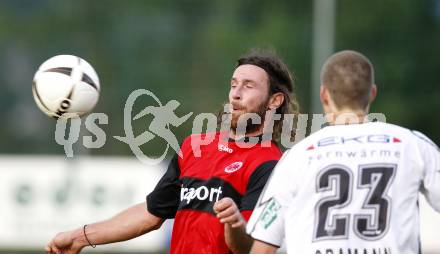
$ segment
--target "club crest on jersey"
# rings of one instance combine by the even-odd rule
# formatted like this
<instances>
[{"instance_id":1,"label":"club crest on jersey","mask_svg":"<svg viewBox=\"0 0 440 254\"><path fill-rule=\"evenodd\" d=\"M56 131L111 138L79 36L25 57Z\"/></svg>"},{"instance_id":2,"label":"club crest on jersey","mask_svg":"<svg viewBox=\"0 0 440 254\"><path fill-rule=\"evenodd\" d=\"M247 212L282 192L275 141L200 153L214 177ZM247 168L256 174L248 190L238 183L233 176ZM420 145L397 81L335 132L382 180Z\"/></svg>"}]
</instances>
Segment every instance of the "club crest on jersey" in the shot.
<instances>
[{"instance_id":1,"label":"club crest on jersey","mask_svg":"<svg viewBox=\"0 0 440 254\"><path fill-rule=\"evenodd\" d=\"M226 167L225 167L224 171L227 173L232 173L238 170L242 167L243 163L244 162L235 162L231 164Z\"/></svg>"}]
</instances>

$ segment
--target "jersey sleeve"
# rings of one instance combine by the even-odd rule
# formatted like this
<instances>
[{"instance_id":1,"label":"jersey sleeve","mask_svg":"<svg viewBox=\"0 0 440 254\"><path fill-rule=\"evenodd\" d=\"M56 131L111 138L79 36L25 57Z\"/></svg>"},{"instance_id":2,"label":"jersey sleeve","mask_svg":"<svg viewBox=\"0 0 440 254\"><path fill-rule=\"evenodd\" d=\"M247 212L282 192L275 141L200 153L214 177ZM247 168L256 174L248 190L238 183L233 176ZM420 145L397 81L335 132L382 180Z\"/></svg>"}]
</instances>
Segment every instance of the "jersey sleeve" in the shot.
<instances>
[{"instance_id":1,"label":"jersey sleeve","mask_svg":"<svg viewBox=\"0 0 440 254\"><path fill-rule=\"evenodd\" d=\"M147 207L149 212L154 215L164 219L174 218L178 208L180 200L179 201L180 195L181 184L179 178L180 174L180 170L178 160L178 155L176 154L172 159L168 167L166 173L162 177L158 183L153 191L146 197Z\"/></svg>"},{"instance_id":2,"label":"jersey sleeve","mask_svg":"<svg viewBox=\"0 0 440 254\"><path fill-rule=\"evenodd\" d=\"M418 138L420 153L422 157L423 169L423 179L422 183L421 190L428 202L436 211L440 212L440 151L438 147L432 141L422 134L418 132L413 132Z\"/></svg>"},{"instance_id":3,"label":"jersey sleeve","mask_svg":"<svg viewBox=\"0 0 440 254\"><path fill-rule=\"evenodd\" d=\"M245 194L242 198L241 201L240 209L242 212L247 211L251 211L253 210L262 191L265 185L268 180L273 169L278 161L276 160L272 160L264 162L260 165L254 170L249 178ZM251 213L247 213L248 216L244 216L248 219Z\"/></svg>"},{"instance_id":4,"label":"jersey sleeve","mask_svg":"<svg viewBox=\"0 0 440 254\"><path fill-rule=\"evenodd\" d=\"M285 160L285 155L275 168L267 184L261 194L246 228L247 233L255 239L269 244L275 246L280 247L284 238L284 228L285 216L289 206L292 201L293 196L291 192L292 181L290 171L293 169L289 162L291 160Z\"/></svg>"}]
</instances>

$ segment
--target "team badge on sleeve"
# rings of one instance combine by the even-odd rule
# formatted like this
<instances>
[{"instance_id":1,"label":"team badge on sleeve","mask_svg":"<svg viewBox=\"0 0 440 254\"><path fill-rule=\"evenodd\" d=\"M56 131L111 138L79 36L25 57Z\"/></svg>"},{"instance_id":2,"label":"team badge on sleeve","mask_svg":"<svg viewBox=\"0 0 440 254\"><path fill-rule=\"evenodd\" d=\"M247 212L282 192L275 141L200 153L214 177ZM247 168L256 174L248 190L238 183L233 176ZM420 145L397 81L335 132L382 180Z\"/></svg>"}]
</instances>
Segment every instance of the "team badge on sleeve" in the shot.
<instances>
[{"instance_id":1,"label":"team badge on sleeve","mask_svg":"<svg viewBox=\"0 0 440 254\"><path fill-rule=\"evenodd\" d=\"M265 229L266 229L275 221L278 216L278 211L280 210L281 206L276 200L272 198L267 204L261 215L259 220L262 224Z\"/></svg>"}]
</instances>

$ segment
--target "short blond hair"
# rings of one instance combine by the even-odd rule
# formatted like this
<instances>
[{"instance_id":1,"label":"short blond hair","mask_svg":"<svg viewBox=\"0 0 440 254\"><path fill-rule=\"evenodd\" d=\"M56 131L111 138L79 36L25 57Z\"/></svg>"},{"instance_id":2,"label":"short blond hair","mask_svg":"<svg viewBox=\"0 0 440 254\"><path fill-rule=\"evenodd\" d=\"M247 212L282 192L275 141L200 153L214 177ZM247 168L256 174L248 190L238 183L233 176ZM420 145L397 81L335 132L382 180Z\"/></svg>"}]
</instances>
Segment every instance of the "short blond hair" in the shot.
<instances>
[{"instance_id":1,"label":"short blond hair","mask_svg":"<svg viewBox=\"0 0 440 254\"><path fill-rule=\"evenodd\" d=\"M350 50L346 50L334 54L326 60L321 71L321 84L328 88L331 97L338 108L348 108L356 110L364 110L368 107L370 100L370 92L374 82L374 71L373 66L367 57L358 52Z\"/></svg>"}]
</instances>

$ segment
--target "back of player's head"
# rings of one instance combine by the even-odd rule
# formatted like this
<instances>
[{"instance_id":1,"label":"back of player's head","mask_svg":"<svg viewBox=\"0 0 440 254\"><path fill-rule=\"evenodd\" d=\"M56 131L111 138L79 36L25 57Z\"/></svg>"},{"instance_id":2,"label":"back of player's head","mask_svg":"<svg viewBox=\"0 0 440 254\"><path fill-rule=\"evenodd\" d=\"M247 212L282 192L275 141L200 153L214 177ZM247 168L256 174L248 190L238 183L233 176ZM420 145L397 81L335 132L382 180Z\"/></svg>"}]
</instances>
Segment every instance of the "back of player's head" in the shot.
<instances>
[{"instance_id":1,"label":"back of player's head","mask_svg":"<svg viewBox=\"0 0 440 254\"><path fill-rule=\"evenodd\" d=\"M335 104L340 109L347 108L357 110L365 110L368 106L370 102L370 95L371 89L374 84L374 71L373 66L369 60L363 55L355 51L346 50L333 54L324 64L321 71L321 84L327 88L331 97Z\"/></svg>"}]
</instances>

